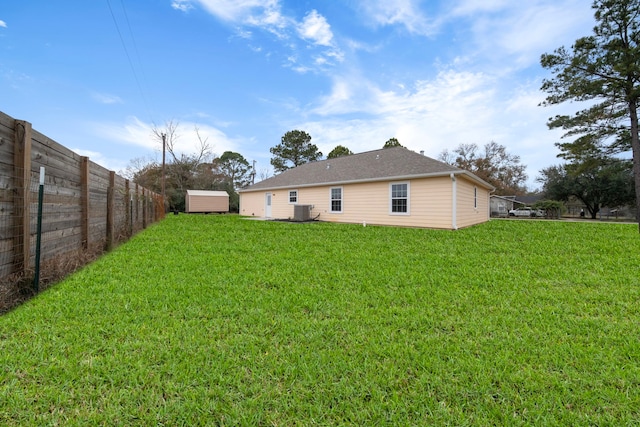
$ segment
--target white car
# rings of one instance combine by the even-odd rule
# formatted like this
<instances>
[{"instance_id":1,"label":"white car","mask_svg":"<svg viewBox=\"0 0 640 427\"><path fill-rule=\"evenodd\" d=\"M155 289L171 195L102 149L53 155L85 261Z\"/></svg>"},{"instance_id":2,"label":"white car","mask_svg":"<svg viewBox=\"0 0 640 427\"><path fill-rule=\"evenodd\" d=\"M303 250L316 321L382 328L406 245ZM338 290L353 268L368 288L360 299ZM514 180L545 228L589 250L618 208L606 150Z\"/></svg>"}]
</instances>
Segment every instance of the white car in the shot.
<instances>
[{"instance_id":1,"label":"white car","mask_svg":"<svg viewBox=\"0 0 640 427\"><path fill-rule=\"evenodd\" d=\"M542 210L530 208L526 207L528 208L519 208L512 210L509 211L509 216L520 217L540 217L544 216L544 212Z\"/></svg>"}]
</instances>

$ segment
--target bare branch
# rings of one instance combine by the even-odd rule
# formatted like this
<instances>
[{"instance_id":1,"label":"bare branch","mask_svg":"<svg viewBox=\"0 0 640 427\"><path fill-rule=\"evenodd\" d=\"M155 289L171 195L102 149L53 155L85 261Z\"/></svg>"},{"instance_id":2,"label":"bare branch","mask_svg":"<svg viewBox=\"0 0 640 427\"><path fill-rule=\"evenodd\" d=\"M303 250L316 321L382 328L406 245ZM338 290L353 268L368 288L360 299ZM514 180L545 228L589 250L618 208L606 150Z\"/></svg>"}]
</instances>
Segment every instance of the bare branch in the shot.
<instances>
[{"instance_id":1,"label":"bare branch","mask_svg":"<svg viewBox=\"0 0 640 427\"><path fill-rule=\"evenodd\" d=\"M195 131L199 142L199 151L196 156L197 162L200 163L208 161L212 155L212 147L208 142L209 136L203 139L199 131L198 125L193 127Z\"/></svg>"}]
</instances>

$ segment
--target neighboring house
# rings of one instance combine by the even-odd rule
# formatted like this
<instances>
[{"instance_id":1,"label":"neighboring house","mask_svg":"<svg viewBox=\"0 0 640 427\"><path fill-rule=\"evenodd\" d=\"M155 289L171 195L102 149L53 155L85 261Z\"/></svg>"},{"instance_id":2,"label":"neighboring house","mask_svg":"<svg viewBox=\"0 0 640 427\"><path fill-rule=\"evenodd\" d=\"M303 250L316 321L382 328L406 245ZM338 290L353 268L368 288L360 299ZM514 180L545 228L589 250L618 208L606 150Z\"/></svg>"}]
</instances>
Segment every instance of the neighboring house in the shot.
<instances>
[{"instance_id":1,"label":"neighboring house","mask_svg":"<svg viewBox=\"0 0 640 427\"><path fill-rule=\"evenodd\" d=\"M491 195L490 205L491 205L490 211L492 217L499 217L508 216L509 211L520 207L533 206L538 201L543 198L539 195L505 196Z\"/></svg>"},{"instance_id":2,"label":"neighboring house","mask_svg":"<svg viewBox=\"0 0 640 427\"><path fill-rule=\"evenodd\" d=\"M529 206L531 207L535 205L538 201L543 200L543 198L541 194L531 194L527 195L524 195L518 196L518 202L525 206Z\"/></svg>"},{"instance_id":3,"label":"neighboring house","mask_svg":"<svg viewBox=\"0 0 640 427\"><path fill-rule=\"evenodd\" d=\"M453 229L489 221L489 193L494 190L492 186L471 173L401 147L394 147L304 164L284 172L239 191L241 215L279 219L296 218L311 218L331 222L355 223Z\"/></svg>"},{"instance_id":4,"label":"neighboring house","mask_svg":"<svg viewBox=\"0 0 640 427\"><path fill-rule=\"evenodd\" d=\"M503 196L491 195L490 200L490 213L492 217L504 217L508 216L508 212L516 208L520 203L516 200L516 196Z\"/></svg>"}]
</instances>

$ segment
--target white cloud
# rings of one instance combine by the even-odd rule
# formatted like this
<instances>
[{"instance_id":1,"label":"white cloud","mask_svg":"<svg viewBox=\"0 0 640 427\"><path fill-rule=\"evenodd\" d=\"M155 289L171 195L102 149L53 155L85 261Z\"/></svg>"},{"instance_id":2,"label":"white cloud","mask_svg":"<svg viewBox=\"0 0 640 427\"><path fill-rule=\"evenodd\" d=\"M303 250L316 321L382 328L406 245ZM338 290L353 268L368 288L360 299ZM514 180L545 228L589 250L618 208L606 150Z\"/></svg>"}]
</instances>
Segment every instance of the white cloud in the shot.
<instances>
[{"instance_id":1,"label":"white cloud","mask_svg":"<svg viewBox=\"0 0 640 427\"><path fill-rule=\"evenodd\" d=\"M437 28L437 24L428 19L423 13L418 0L397 0L393 1L385 0L360 0L360 10L367 15L367 20L378 26L402 25L411 33L426 35L432 35Z\"/></svg>"},{"instance_id":2,"label":"white cloud","mask_svg":"<svg viewBox=\"0 0 640 427\"><path fill-rule=\"evenodd\" d=\"M554 163L556 150L554 143L559 140L561 132L549 131L546 126L547 118L560 112L556 108L548 109L537 106L545 96L539 90L540 81L535 80L512 87L500 78L486 73L448 70L443 70L434 79L417 81L409 89L398 85L392 90L384 90L359 75L336 77L330 95L321 99L311 113L321 117L292 125L309 132L320 149L325 155L338 145L344 145L356 153L381 148L386 140L394 136L406 147L417 152L424 150L426 155L436 158L444 149L452 149L463 143L475 143L481 146L493 141L505 146L510 153L520 156L523 164L528 165L529 185L532 189L537 187L535 180L539 170Z\"/></svg>"},{"instance_id":3,"label":"white cloud","mask_svg":"<svg viewBox=\"0 0 640 427\"><path fill-rule=\"evenodd\" d=\"M193 9L193 6L191 5L189 0L173 0L171 7L175 9L183 12L187 12L191 9Z\"/></svg>"},{"instance_id":4,"label":"white cloud","mask_svg":"<svg viewBox=\"0 0 640 427\"><path fill-rule=\"evenodd\" d=\"M297 22L295 18L283 15L280 0L177 0L175 1L199 3L207 12L220 19L236 25L236 37L247 40L253 39L253 34L245 27L255 27L272 34L284 43L284 47L292 52L284 63L285 66L299 73L304 73L336 64L344 59L344 54L335 44L334 36L331 27L326 18L315 10L309 11L303 18L301 22ZM295 42L290 41L295 38L299 38L324 51L315 50L305 58L301 58L306 52L299 51ZM263 52L263 47L251 44L247 47L257 53ZM297 58L293 62L290 58Z\"/></svg>"},{"instance_id":5,"label":"white cloud","mask_svg":"<svg viewBox=\"0 0 640 427\"><path fill-rule=\"evenodd\" d=\"M70 149L79 155L88 157L93 162L109 170L118 172L126 169L127 162L121 159L115 159L104 155L103 153L95 151L75 148Z\"/></svg>"},{"instance_id":6,"label":"white cloud","mask_svg":"<svg viewBox=\"0 0 640 427\"><path fill-rule=\"evenodd\" d=\"M238 143L228 137L224 132L213 126L206 124L184 121L186 122L178 122L178 127L176 131L175 149L176 155L184 154L189 155L199 152L200 142L195 130L197 127L200 137L210 146L214 153L219 154L225 151L238 151ZM93 132L103 138L118 143L137 146L158 152L162 150L162 143L153 134L154 125L142 121L136 117L131 117L124 123L98 123L93 125Z\"/></svg>"},{"instance_id":7,"label":"white cloud","mask_svg":"<svg viewBox=\"0 0 640 427\"><path fill-rule=\"evenodd\" d=\"M324 116L339 114L345 114L361 110L357 105L357 100L355 94L359 89L361 81L357 77L349 76L335 76L333 80L333 86L330 94L321 98L318 105L310 112Z\"/></svg>"},{"instance_id":8,"label":"white cloud","mask_svg":"<svg viewBox=\"0 0 640 427\"><path fill-rule=\"evenodd\" d=\"M405 114L412 115L417 113L441 111L457 103L462 99L476 98L486 96L485 88L490 87L491 77L481 73L461 72L456 72L448 70L439 73L434 81L416 81L413 90L409 91L405 89L400 92L382 90L375 84L359 73L335 77L331 93L327 96L320 99L317 106L313 109L313 113L323 116L342 114L362 113L379 115L388 114ZM402 85L397 86L402 89Z\"/></svg>"},{"instance_id":9,"label":"white cloud","mask_svg":"<svg viewBox=\"0 0 640 427\"><path fill-rule=\"evenodd\" d=\"M95 92L91 94L92 98L98 102L104 104L122 104L123 102L121 98L115 95L100 93Z\"/></svg>"},{"instance_id":10,"label":"white cloud","mask_svg":"<svg viewBox=\"0 0 640 427\"><path fill-rule=\"evenodd\" d=\"M508 20L497 26L501 33L501 37L497 37L498 44L508 52L518 56L519 62L528 62L527 58L533 59L537 62L541 53L558 47L563 44L574 42L577 37L588 34L593 22L591 11L586 8L576 8L574 13L566 14L566 5L562 9L554 4L534 9L529 9L513 16Z\"/></svg>"},{"instance_id":11,"label":"white cloud","mask_svg":"<svg viewBox=\"0 0 640 427\"><path fill-rule=\"evenodd\" d=\"M0 27L5 28L7 28L7 25L5 21L1 20L0 21Z\"/></svg>"},{"instance_id":12,"label":"white cloud","mask_svg":"<svg viewBox=\"0 0 640 427\"><path fill-rule=\"evenodd\" d=\"M485 0L481 1L473 0L460 0L456 3L452 2L452 15L467 16L479 13L480 12L491 12L500 10L508 6L513 4L513 0Z\"/></svg>"},{"instance_id":13,"label":"white cloud","mask_svg":"<svg viewBox=\"0 0 640 427\"><path fill-rule=\"evenodd\" d=\"M298 33L303 38L311 41L315 44L325 46L332 46L333 35L329 24L327 23L326 19L315 10L313 10L305 16L303 20L298 26Z\"/></svg>"},{"instance_id":14,"label":"white cloud","mask_svg":"<svg viewBox=\"0 0 640 427\"><path fill-rule=\"evenodd\" d=\"M477 73L446 71L439 74L434 81L417 81L412 90L384 91L360 76L336 78L331 95L322 99L319 106L315 108L314 113L327 116L359 113L365 115L357 120L377 129L373 134L389 136L381 142L361 141L372 149L382 145L389 137L402 135L406 138L403 144L426 150L428 144L440 145L449 139L443 136L454 131L461 138L473 138L481 128L488 128L490 121L486 119L489 110L484 103L493 96L492 79L488 76Z\"/></svg>"},{"instance_id":15,"label":"white cloud","mask_svg":"<svg viewBox=\"0 0 640 427\"><path fill-rule=\"evenodd\" d=\"M240 38L248 40L253 38L253 34L251 31L240 28L239 28L236 33L236 36Z\"/></svg>"},{"instance_id":16,"label":"white cloud","mask_svg":"<svg viewBox=\"0 0 640 427\"><path fill-rule=\"evenodd\" d=\"M152 149L158 149L158 142L152 139L152 126L142 121L135 117L130 117L126 123L97 123L93 125L93 132L106 140L110 140L118 143L131 144L141 147Z\"/></svg>"},{"instance_id":17,"label":"white cloud","mask_svg":"<svg viewBox=\"0 0 640 427\"><path fill-rule=\"evenodd\" d=\"M260 23L267 25L278 25L281 20L279 0L193 0L201 5L210 13L223 20L238 23L251 22L255 25L260 25Z\"/></svg>"},{"instance_id":18,"label":"white cloud","mask_svg":"<svg viewBox=\"0 0 640 427\"><path fill-rule=\"evenodd\" d=\"M564 44L571 44L578 37L590 33L593 22L592 10L584 5L583 0L533 0L529 2L514 2L499 0L483 2L465 0L458 3L444 19L448 21L467 19L471 35L469 39L469 55L480 57L501 68L506 61L510 64L508 69L526 68L535 64L539 61L541 53L552 50Z\"/></svg>"},{"instance_id":19,"label":"white cloud","mask_svg":"<svg viewBox=\"0 0 640 427\"><path fill-rule=\"evenodd\" d=\"M101 153L94 151L83 149L75 148L70 149L81 156L84 156L89 157L93 160L95 158L101 157L102 155ZM98 163L97 160L96 163Z\"/></svg>"}]
</instances>

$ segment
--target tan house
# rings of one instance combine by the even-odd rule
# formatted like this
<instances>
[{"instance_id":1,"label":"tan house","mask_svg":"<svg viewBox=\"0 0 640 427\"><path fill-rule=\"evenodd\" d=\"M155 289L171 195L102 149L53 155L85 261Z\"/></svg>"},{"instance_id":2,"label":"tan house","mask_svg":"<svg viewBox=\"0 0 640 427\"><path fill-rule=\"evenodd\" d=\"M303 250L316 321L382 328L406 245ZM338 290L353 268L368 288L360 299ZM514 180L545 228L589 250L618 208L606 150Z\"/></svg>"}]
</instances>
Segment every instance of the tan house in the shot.
<instances>
[{"instance_id":1,"label":"tan house","mask_svg":"<svg viewBox=\"0 0 640 427\"><path fill-rule=\"evenodd\" d=\"M293 168L239 191L241 215L278 219L317 220L333 222L455 229L488 221L490 216L489 199L493 187L471 173L401 147L394 147L309 163Z\"/></svg>"}]
</instances>

